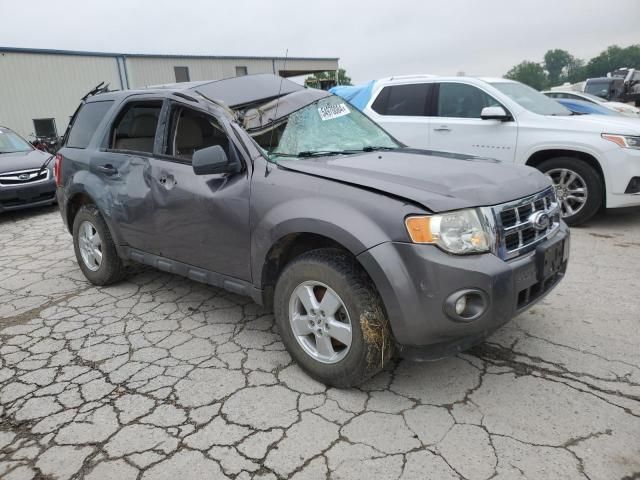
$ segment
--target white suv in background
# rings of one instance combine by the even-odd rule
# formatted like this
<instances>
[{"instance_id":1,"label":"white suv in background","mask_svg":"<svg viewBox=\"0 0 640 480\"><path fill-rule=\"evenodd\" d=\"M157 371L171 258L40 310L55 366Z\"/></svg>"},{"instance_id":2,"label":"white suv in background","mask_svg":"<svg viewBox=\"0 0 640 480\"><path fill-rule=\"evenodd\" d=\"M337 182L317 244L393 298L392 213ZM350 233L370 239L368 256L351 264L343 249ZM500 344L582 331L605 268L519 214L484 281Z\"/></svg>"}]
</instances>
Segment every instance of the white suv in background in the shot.
<instances>
[{"instance_id":1,"label":"white suv in background","mask_svg":"<svg viewBox=\"0 0 640 480\"><path fill-rule=\"evenodd\" d=\"M583 223L595 214L601 207L614 208L640 205L640 121L631 118L573 114L557 102L521 83L499 78L439 77L425 75L417 76L393 77L376 82L364 110L367 115L409 146L433 150L457 152L524 164L540 169L553 180L565 220L572 225Z\"/></svg>"}]
</instances>

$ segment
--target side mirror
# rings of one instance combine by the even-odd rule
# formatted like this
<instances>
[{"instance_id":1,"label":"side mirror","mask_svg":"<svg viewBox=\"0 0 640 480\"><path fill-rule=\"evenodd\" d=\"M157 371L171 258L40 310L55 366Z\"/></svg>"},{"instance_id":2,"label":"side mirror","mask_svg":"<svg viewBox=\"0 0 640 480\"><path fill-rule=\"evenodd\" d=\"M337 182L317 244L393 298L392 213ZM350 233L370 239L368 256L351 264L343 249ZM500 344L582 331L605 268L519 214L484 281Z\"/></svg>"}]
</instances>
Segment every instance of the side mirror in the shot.
<instances>
[{"instance_id":1,"label":"side mirror","mask_svg":"<svg viewBox=\"0 0 640 480\"><path fill-rule=\"evenodd\" d=\"M489 107L484 107L481 112L480 117L483 120L490 120L490 119L494 120L507 121L511 119L511 116L507 114L503 107L499 106L493 106Z\"/></svg>"},{"instance_id":2,"label":"side mirror","mask_svg":"<svg viewBox=\"0 0 640 480\"><path fill-rule=\"evenodd\" d=\"M193 169L196 175L205 175L225 173L234 173L240 170L239 165L235 162L231 162L227 156L223 148L219 145L214 145L197 151L193 154L192 161Z\"/></svg>"}]
</instances>

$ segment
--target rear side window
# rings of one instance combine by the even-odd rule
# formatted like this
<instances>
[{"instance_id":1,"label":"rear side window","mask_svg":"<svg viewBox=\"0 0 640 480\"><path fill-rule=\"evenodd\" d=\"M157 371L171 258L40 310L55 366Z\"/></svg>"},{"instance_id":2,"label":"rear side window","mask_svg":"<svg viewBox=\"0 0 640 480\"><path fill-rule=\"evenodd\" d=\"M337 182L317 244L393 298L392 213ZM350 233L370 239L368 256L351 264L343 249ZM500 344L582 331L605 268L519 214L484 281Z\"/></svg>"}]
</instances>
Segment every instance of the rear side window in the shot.
<instances>
[{"instance_id":1,"label":"rear side window","mask_svg":"<svg viewBox=\"0 0 640 480\"><path fill-rule=\"evenodd\" d=\"M431 89L431 84L420 84L396 85L384 87L372 105L373 110L382 115L411 116L425 116L427 102Z\"/></svg>"},{"instance_id":2,"label":"rear side window","mask_svg":"<svg viewBox=\"0 0 640 480\"><path fill-rule=\"evenodd\" d=\"M99 102L94 102L86 103L82 106L75 119L66 144L67 147L83 149L87 147L99 124L113 104L113 101L103 101Z\"/></svg>"},{"instance_id":3,"label":"rear side window","mask_svg":"<svg viewBox=\"0 0 640 480\"><path fill-rule=\"evenodd\" d=\"M111 134L111 139L109 145L109 149L151 153L153 153L157 126L162 106L162 101L157 101L148 101L132 102L125 105L115 120Z\"/></svg>"}]
</instances>

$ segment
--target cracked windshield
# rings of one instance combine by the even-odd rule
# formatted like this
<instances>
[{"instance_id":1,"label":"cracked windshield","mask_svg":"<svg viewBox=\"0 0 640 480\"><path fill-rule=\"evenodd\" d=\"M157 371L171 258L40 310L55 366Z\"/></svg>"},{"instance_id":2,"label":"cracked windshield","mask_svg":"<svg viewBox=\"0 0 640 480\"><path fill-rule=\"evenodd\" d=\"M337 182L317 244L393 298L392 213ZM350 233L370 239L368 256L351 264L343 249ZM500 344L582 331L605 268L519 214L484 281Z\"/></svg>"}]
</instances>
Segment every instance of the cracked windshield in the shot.
<instances>
[{"instance_id":1,"label":"cracked windshield","mask_svg":"<svg viewBox=\"0 0 640 480\"><path fill-rule=\"evenodd\" d=\"M280 157L302 157L347 154L380 149L393 149L402 147L394 139L360 112L340 98L333 96L317 101L293 113L284 124L278 126L273 132L273 145L268 157L275 161ZM261 147L268 149L271 133L263 136L266 141Z\"/></svg>"}]
</instances>

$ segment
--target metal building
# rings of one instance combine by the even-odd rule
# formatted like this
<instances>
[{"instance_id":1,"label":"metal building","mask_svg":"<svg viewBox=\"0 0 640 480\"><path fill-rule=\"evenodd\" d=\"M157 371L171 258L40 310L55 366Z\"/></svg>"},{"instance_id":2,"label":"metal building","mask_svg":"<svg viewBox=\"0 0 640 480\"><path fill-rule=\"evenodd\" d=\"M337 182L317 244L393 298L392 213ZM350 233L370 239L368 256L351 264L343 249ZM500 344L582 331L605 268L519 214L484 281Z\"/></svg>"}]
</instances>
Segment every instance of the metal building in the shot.
<instances>
[{"instance_id":1,"label":"metal building","mask_svg":"<svg viewBox=\"0 0 640 480\"><path fill-rule=\"evenodd\" d=\"M88 52L0 47L0 124L9 127L29 139L34 134L44 136L63 133L82 96L101 82L109 83L112 90L137 88L157 84L202 80L213 80L257 73L274 73L288 77L338 69L338 58L298 58L242 56L237 57L223 56L157 55Z\"/></svg>"}]
</instances>

